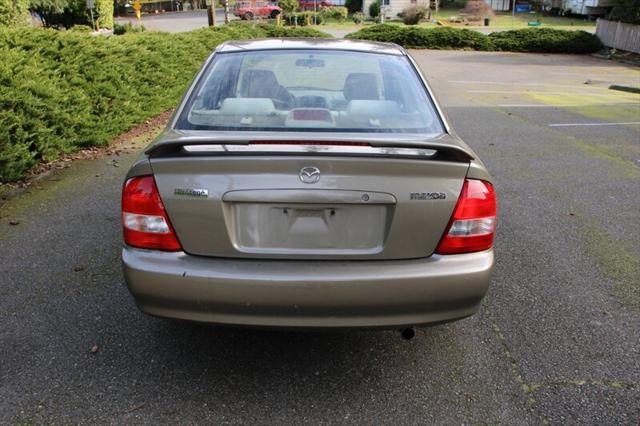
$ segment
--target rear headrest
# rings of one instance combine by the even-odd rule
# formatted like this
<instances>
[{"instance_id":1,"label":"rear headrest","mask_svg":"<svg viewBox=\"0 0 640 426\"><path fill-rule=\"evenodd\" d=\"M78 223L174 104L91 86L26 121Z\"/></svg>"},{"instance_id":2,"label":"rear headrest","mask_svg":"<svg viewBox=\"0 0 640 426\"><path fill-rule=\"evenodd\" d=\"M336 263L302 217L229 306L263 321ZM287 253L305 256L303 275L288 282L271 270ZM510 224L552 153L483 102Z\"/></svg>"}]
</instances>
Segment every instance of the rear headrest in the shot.
<instances>
[{"instance_id":1,"label":"rear headrest","mask_svg":"<svg viewBox=\"0 0 640 426\"><path fill-rule=\"evenodd\" d=\"M344 89L343 93L346 100L375 100L379 99L378 85L377 82L376 75L372 73L350 73L345 80Z\"/></svg>"},{"instance_id":2,"label":"rear headrest","mask_svg":"<svg viewBox=\"0 0 640 426\"><path fill-rule=\"evenodd\" d=\"M251 98L269 98L273 97L279 86L277 79L274 73L270 70L254 69L244 71L241 88L241 96Z\"/></svg>"},{"instance_id":3,"label":"rear headrest","mask_svg":"<svg viewBox=\"0 0 640 426\"><path fill-rule=\"evenodd\" d=\"M245 115L249 116L262 115L268 115L275 112L274 102L268 98L226 98L222 103L220 110L220 114L227 115Z\"/></svg>"}]
</instances>

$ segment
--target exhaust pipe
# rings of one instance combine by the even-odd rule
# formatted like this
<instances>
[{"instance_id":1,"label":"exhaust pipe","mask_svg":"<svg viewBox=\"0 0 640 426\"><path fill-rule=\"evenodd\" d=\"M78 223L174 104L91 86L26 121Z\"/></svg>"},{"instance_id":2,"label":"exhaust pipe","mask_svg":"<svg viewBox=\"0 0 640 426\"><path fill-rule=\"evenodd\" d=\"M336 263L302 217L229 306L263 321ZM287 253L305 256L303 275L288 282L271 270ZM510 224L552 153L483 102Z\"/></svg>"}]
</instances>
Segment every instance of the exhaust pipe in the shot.
<instances>
[{"instance_id":1,"label":"exhaust pipe","mask_svg":"<svg viewBox=\"0 0 640 426\"><path fill-rule=\"evenodd\" d=\"M401 337L405 340L411 340L415 335L415 331L413 327L408 327L410 328L406 328L401 331Z\"/></svg>"}]
</instances>

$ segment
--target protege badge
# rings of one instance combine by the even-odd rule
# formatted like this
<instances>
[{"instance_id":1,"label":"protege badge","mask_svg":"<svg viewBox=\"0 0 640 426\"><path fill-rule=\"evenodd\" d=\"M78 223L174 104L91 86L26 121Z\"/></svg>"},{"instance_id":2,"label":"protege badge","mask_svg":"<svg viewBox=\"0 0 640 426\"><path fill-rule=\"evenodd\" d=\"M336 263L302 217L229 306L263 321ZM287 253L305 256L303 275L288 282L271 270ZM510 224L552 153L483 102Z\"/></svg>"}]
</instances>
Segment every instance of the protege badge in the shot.
<instances>
[{"instance_id":1,"label":"protege badge","mask_svg":"<svg viewBox=\"0 0 640 426\"><path fill-rule=\"evenodd\" d=\"M184 188L177 188L173 191L175 195L181 195L197 197L208 197L208 190L206 189Z\"/></svg>"},{"instance_id":2,"label":"protege badge","mask_svg":"<svg viewBox=\"0 0 640 426\"><path fill-rule=\"evenodd\" d=\"M410 193L410 199L413 200L431 200L446 199L446 194L441 192L428 192L424 193Z\"/></svg>"}]
</instances>

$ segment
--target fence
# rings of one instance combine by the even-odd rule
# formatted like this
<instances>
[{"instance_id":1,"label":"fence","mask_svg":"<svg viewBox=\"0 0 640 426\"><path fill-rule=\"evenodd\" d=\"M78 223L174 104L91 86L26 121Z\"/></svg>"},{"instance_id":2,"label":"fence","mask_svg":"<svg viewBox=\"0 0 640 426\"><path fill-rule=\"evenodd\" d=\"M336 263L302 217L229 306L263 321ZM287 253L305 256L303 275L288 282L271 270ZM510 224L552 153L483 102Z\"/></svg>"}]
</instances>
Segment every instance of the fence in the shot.
<instances>
[{"instance_id":1,"label":"fence","mask_svg":"<svg viewBox=\"0 0 640 426\"><path fill-rule=\"evenodd\" d=\"M603 19L598 19L597 23L596 34L606 46L615 48L640 54L640 25L635 25L618 22L610 21Z\"/></svg>"}]
</instances>

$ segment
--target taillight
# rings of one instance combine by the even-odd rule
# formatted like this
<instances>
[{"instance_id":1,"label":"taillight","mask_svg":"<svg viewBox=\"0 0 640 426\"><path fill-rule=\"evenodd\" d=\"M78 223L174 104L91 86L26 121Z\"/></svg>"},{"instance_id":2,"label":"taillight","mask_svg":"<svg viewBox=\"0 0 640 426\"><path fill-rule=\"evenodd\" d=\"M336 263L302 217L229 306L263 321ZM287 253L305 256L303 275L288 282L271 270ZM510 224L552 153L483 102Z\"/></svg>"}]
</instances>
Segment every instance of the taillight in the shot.
<instances>
[{"instance_id":1,"label":"taillight","mask_svg":"<svg viewBox=\"0 0 640 426\"><path fill-rule=\"evenodd\" d=\"M126 244L134 247L170 251L181 251L181 246L171 225L162 202L153 176L141 176L128 179L123 187L122 202L122 215L124 239Z\"/></svg>"},{"instance_id":2,"label":"taillight","mask_svg":"<svg viewBox=\"0 0 640 426\"><path fill-rule=\"evenodd\" d=\"M440 254L457 254L481 251L492 248L496 224L497 203L494 188L490 183L480 180L466 179L448 227L436 250Z\"/></svg>"}]
</instances>

